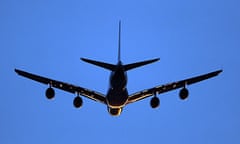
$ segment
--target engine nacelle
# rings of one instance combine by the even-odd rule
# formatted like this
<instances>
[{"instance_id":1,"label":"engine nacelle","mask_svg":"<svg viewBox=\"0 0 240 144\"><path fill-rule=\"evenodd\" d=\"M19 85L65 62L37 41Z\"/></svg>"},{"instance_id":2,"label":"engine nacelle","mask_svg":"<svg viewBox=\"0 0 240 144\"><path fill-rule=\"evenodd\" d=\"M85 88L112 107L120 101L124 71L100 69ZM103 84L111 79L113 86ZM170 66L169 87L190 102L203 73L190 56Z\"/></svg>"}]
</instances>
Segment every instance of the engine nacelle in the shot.
<instances>
[{"instance_id":1,"label":"engine nacelle","mask_svg":"<svg viewBox=\"0 0 240 144\"><path fill-rule=\"evenodd\" d=\"M108 107L108 112L113 116L119 116L121 114L122 110L122 108L112 108Z\"/></svg>"},{"instance_id":2,"label":"engine nacelle","mask_svg":"<svg viewBox=\"0 0 240 144\"><path fill-rule=\"evenodd\" d=\"M55 95L55 92L53 88L50 87L46 90L45 94L48 99L53 99Z\"/></svg>"},{"instance_id":3,"label":"engine nacelle","mask_svg":"<svg viewBox=\"0 0 240 144\"><path fill-rule=\"evenodd\" d=\"M181 100L184 100L188 98L189 92L185 87L181 89L179 93L179 96Z\"/></svg>"},{"instance_id":4,"label":"engine nacelle","mask_svg":"<svg viewBox=\"0 0 240 144\"><path fill-rule=\"evenodd\" d=\"M74 98L73 104L75 108L80 108L82 106L83 102L81 97L78 96Z\"/></svg>"},{"instance_id":5,"label":"engine nacelle","mask_svg":"<svg viewBox=\"0 0 240 144\"><path fill-rule=\"evenodd\" d=\"M150 104L152 108L157 108L160 104L160 99L157 97L155 96L151 99Z\"/></svg>"}]
</instances>

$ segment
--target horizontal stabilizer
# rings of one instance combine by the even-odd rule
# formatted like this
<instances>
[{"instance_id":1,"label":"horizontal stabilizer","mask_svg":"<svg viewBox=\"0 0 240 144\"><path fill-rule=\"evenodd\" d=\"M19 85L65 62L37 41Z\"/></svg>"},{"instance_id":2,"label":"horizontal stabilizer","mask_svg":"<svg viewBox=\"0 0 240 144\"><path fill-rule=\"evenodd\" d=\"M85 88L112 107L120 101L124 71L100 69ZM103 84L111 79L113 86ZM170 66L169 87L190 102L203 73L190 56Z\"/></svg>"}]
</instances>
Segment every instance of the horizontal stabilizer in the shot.
<instances>
[{"instance_id":1,"label":"horizontal stabilizer","mask_svg":"<svg viewBox=\"0 0 240 144\"><path fill-rule=\"evenodd\" d=\"M116 68L116 66L112 64L104 63L106 62L101 62L97 61L84 58L81 58L81 60L83 60L85 62L98 66L109 70L114 71Z\"/></svg>"},{"instance_id":2,"label":"horizontal stabilizer","mask_svg":"<svg viewBox=\"0 0 240 144\"><path fill-rule=\"evenodd\" d=\"M130 64L124 65L125 72L126 71L127 71L138 67L152 63L157 61L161 59L159 58L155 58L157 59L148 60L140 62Z\"/></svg>"}]
</instances>

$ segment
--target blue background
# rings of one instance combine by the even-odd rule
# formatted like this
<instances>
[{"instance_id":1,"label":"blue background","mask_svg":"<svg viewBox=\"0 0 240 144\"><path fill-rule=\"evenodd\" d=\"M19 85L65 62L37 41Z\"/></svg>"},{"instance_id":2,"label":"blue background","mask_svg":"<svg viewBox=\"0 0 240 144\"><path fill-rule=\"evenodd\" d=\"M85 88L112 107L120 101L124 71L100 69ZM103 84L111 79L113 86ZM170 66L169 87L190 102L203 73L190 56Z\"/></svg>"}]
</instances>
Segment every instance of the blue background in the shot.
<instances>
[{"instance_id":1,"label":"blue background","mask_svg":"<svg viewBox=\"0 0 240 144\"><path fill-rule=\"evenodd\" d=\"M113 1L103 0L99 1L89 0L0 0L0 47L1 51L0 62L1 99L0 104L0 144L30 144L55 143L59 144L70 143L103 143L108 144L137 143L141 144L152 143L170 143L193 144L214 143L223 144L227 143L240 144L240 117L239 76L240 70L239 65L240 59L239 55L240 41L240 0L151 0L131 0ZM83 108L75 109L72 105L73 95L56 89L56 98L52 101L48 101L44 95L47 86L18 76L14 71L14 67L44 76L63 81L105 93L108 87L109 71L81 62L80 57L90 58L115 64L117 60L118 32L118 20L122 20L122 60L125 64L148 59L160 57L161 61L135 70L129 71L128 75L129 79L128 84L129 93L133 93L146 88L179 80L220 69L225 70L220 76L188 87L191 95L187 101L181 101L178 97L178 90L160 95L161 105L159 109L151 109L149 105L149 98L125 107L120 117L113 117L109 115L105 106L85 98Z\"/></svg>"}]
</instances>

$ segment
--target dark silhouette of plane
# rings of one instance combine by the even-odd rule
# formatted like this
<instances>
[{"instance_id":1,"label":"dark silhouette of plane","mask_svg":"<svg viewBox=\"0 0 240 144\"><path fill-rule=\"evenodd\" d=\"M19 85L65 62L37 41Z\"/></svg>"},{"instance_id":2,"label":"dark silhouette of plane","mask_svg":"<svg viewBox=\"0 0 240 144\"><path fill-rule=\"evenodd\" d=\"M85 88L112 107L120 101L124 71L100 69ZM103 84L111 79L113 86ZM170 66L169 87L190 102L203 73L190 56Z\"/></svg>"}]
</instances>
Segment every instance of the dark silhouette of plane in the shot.
<instances>
[{"instance_id":1,"label":"dark silhouette of plane","mask_svg":"<svg viewBox=\"0 0 240 144\"><path fill-rule=\"evenodd\" d=\"M218 75L223 70L219 70L202 75L162 85L151 88L134 93L129 95L127 88L127 71L145 65L155 62L159 60L159 58L144 61L135 63L127 64L126 65L122 64L120 57L120 44L121 26L121 22L119 22L119 29L118 52L118 61L116 65L111 64L88 59L84 58L81 58L83 61L106 69L111 71L110 80L110 86L108 90L106 95L82 87L51 79L33 74L21 70L15 69L16 73L22 76L36 81L45 84L49 86L46 91L46 98L50 99L54 98L55 94L53 87L75 94L77 94L73 101L73 105L77 108L82 107L82 100L81 96L97 101L106 105L108 109L108 111L111 115L116 116L120 115L123 107L129 104L133 103L151 96L153 96L150 102L151 108L157 108L161 102L157 96L159 94L170 91L176 89L181 88L179 95L180 99L184 100L188 97L189 93L186 87L188 85L202 81Z\"/></svg>"}]
</instances>

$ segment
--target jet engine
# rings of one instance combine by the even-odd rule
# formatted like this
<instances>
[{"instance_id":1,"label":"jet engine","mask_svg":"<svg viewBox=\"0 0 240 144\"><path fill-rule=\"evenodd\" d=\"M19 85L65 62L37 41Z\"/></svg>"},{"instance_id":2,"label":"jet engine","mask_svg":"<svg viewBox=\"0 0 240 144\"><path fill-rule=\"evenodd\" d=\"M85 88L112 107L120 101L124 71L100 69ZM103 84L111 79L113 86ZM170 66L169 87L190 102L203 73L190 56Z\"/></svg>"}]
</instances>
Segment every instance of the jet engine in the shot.
<instances>
[{"instance_id":1,"label":"jet engine","mask_svg":"<svg viewBox=\"0 0 240 144\"><path fill-rule=\"evenodd\" d=\"M188 98L189 93L187 89L187 87L186 89L185 87L181 89L179 93L179 96L181 100L186 100L184 99Z\"/></svg>"},{"instance_id":2,"label":"jet engine","mask_svg":"<svg viewBox=\"0 0 240 144\"><path fill-rule=\"evenodd\" d=\"M74 98L73 104L75 108L80 108L82 106L83 102L81 97L79 96L78 96Z\"/></svg>"},{"instance_id":3,"label":"jet engine","mask_svg":"<svg viewBox=\"0 0 240 144\"><path fill-rule=\"evenodd\" d=\"M157 97L155 96L151 99L150 104L152 108L157 108L160 104L160 99Z\"/></svg>"},{"instance_id":4,"label":"jet engine","mask_svg":"<svg viewBox=\"0 0 240 144\"><path fill-rule=\"evenodd\" d=\"M53 99L55 95L55 92L53 88L50 87L46 90L45 94L48 99Z\"/></svg>"},{"instance_id":5,"label":"jet engine","mask_svg":"<svg viewBox=\"0 0 240 144\"><path fill-rule=\"evenodd\" d=\"M122 110L122 108L112 108L108 107L108 112L113 116L119 116L121 114Z\"/></svg>"}]
</instances>

